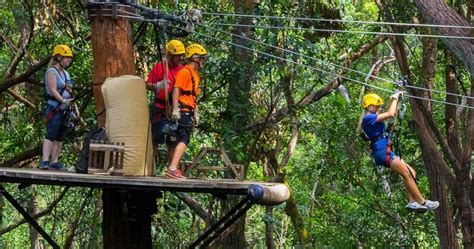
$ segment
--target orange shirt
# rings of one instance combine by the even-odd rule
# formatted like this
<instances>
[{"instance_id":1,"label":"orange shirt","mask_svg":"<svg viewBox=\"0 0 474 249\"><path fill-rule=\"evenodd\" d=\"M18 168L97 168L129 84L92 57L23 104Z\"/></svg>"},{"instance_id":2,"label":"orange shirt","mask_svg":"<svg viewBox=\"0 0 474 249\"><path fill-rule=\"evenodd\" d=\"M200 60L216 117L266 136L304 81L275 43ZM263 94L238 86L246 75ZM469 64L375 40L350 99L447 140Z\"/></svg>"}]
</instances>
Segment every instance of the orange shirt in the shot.
<instances>
[{"instance_id":1,"label":"orange shirt","mask_svg":"<svg viewBox=\"0 0 474 249\"><path fill-rule=\"evenodd\" d=\"M199 85L200 81L200 77L198 71L194 69L191 65L187 65L179 71L176 77L175 87L180 89L180 95L178 100L181 105L189 106L195 109L197 104L197 96L199 95L200 91ZM194 82L194 90L195 96L192 95L193 89L193 80ZM188 110L190 109L182 106L182 110Z\"/></svg>"}]
</instances>

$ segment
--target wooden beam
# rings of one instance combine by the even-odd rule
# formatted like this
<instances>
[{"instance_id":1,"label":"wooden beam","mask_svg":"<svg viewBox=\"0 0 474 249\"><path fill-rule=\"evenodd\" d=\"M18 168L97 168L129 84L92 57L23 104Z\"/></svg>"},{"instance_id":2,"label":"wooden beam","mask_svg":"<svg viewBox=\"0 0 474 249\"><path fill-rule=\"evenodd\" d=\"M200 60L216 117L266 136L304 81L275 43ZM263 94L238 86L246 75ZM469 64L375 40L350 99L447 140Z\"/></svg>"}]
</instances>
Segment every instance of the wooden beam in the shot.
<instances>
[{"instance_id":1,"label":"wooden beam","mask_svg":"<svg viewBox=\"0 0 474 249\"><path fill-rule=\"evenodd\" d=\"M0 182L19 183L47 185L89 187L95 188L112 189L135 190L158 191L170 191L183 192L206 193L228 194L239 195L247 195L249 187L255 184L267 187L283 185L279 183L273 183L249 181L242 182L231 179L197 179L177 180L159 176L155 177L106 176L102 176L69 172L49 170L8 168L0 168Z\"/></svg>"}]
</instances>

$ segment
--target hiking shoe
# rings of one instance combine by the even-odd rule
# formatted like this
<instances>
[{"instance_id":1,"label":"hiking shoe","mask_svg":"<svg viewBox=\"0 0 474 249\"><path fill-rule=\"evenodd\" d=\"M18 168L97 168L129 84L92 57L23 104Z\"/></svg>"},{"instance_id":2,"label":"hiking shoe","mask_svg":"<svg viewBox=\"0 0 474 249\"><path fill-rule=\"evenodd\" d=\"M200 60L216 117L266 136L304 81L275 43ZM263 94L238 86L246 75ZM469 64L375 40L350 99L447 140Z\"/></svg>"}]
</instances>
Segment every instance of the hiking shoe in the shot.
<instances>
[{"instance_id":1,"label":"hiking shoe","mask_svg":"<svg viewBox=\"0 0 474 249\"><path fill-rule=\"evenodd\" d=\"M439 202L437 201L425 200L425 203L422 205L428 209L426 210L432 210L436 209L439 205Z\"/></svg>"},{"instance_id":2,"label":"hiking shoe","mask_svg":"<svg viewBox=\"0 0 474 249\"><path fill-rule=\"evenodd\" d=\"M427 211L429 209L426 206L422 205L421 205L417 202L409 202L406 207L409 211L411 211L419 213L423 213Z\"/></svg>"},{"instance_id":3,"label":"hiking shoe","mask_svg":"<svg viewBox=\"0 0 474 249\"><path fill-rule=\"evenodd\" d=\"M41 161L39 165L39 168L45 170L47 170L49 167L49 161Z\"/></svg>"},{"instance_id":4,"label":"hiking shoe","mask_svg":"<svg viewBox=\"0 0 474 249\"><path fill-rule=\"evenodd\" d=\"M165 174L167 178L172 179L174 179L185 180L186 178L179 169L175 170L167 169Z\"/></svg>"},{"instance_id":5,"label":"hiking shoe","mask_svg":"<svg viewBox=\"0 0 474 249\"><path fill-rule=\"evenodd\" d=\"M67 170L64 166L64 165L58 162L54 162L56 163L52 163L50 166L50 169L59 170L63 171Z\"/></svg>"}]
</instances>

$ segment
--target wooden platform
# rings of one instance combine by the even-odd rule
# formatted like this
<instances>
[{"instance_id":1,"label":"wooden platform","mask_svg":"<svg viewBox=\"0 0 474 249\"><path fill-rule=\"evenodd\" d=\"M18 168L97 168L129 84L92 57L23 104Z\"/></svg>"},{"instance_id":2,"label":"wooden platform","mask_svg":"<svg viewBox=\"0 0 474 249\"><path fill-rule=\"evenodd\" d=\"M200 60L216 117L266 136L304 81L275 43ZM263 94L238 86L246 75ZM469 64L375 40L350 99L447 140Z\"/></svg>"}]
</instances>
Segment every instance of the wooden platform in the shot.
<instances>
[{"instance_id":1,"label":"wooden platform","mask_svg":"<svg viewBox=\"0 0 474 249\"><path fill-rule=\"evenodd\" d=\"M131 189L138 190L163 191L188 192L213 193L243 195L247 195L249 187L254 184L265 186L270 186L283 185L278 183L273 183L253 182L247 181L241 182L233 180L192 179L182 180L176 180L168 179L163 176L151 177L108 176L102 176L76 173L74 172L49 170L31 169L5 168L0 168L0 182L28 184L53 185L60 186L74 186L100 188Z\"/></svg>"}]
</instances>

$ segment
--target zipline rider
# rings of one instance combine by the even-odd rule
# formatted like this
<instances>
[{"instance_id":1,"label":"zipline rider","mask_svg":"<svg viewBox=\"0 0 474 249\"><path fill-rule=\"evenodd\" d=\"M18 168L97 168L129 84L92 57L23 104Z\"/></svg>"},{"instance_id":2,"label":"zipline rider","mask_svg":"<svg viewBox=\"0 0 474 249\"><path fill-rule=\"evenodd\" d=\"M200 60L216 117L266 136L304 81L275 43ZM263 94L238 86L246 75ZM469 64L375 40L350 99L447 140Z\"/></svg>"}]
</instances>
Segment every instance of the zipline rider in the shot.
<instances>
[{"instance_id":1,"label":"zipline rider","mask_svg":"<svg viewBox=\"0 0 474 249\"><path fill-rule=\"evenodd\" d=\"M69 74L65 69L69 67L72 62L73 54L71 48L65 45L56 45L53 50L52 57L45 75L45 84L47 105L45 111L47 128L42 150L42 160L39 165L40 169L47 169L66 170L64 166L58 160L65 135L68 129L66 122L67 109L72 105L73 99L73 94L72 92L73 84Z\"/></svg>"},{"instance_id":2,"label":"zipline rider","mask_svg":"<svg viewBox=\"0 0 474 249\"><path fill-rule=\"evenodd\" d=\"M165 135L161 130L163 123L169 114L167 111L172 104L172 92L174 88L177 73L184 67L182 64L182 60L185 53L185 46L180 40L170 40L166 45L166 61L162 60L154 65L147 79L146 84L147 89L154 92L155 96L152 104L151 105L150 116L152 127L153 153L156 156L158 145L165 143ZM167 141L168 156L171 158L174 148L168 145L171 142ZM167 72L167 76L165 79L165 72ZM167 91L164 90L167 84Z\"/></svg>"},{"instance_id":3,"label":"zipline rider","mask_svg":"<svg viewBox=\"0 0 474 249\"><path fill-rule=\"evenodd\" d=\"M432 201L424 199L419 190L416 183L416 171L398 156L395 153L392 149L389 133L390 132L386 130L384 121L393 117L397 114L397 107L398 99L403 92L399 91L391 95L391 102L387 111L381 113L381 107L383 104L383 100L378 94L370 93L363 97L363 106L365 110L365 115L362 119L362 127L367 139L371 141L372 157L375 165L382 165L389 168L402 176L407 191L409 202L406 206L407 210L418 212L424 212L436 209L439 205L438 201Z\"/></svg>"},{"instance_id":4,"label":"zipline rider","mask_svg":"<svg viewBox=\"0 0 474 249\"><path fill-rule=\"evenodd\" d=\"M196 125L198 122L198 108L197 97L200 92L199 84L201 79L198 70L204 68L206 59L208 54L206 50L202 45L196 44L190 44L186 49L185 57L188 61L185 67L178 72L175 87L173 93L173 109L171 118L177 121L178 125L176 133L176 141L173 146L175 147L170 164L166 172L166 177L173 179L186 179L182 171L178 169L178 165L184 153L186 148L190 141L191 134L193 129L193 118Z\"/></svg>"}]
</instances>

